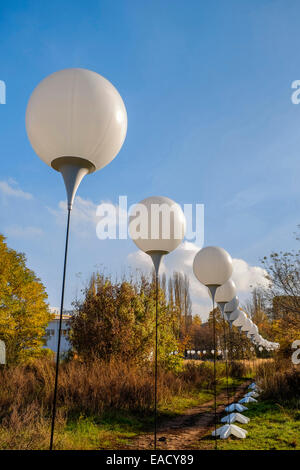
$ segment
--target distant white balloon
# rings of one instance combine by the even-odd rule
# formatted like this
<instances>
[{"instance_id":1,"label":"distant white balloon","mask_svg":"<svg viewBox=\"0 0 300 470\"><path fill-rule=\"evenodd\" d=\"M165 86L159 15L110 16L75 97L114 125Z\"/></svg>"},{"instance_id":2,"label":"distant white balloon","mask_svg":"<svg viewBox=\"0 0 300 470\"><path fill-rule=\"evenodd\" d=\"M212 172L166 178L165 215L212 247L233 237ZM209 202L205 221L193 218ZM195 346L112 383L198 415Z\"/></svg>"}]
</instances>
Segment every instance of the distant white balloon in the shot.
<instances>
[{"instance_id":1,"label":"distant white balloon","mask_svg":"<svg viewBox=\"0 0 300 470\"><path fill-rule=\"evenodd\" d=\"M224 284L217 288L215 296L215 301L218 303L227 303L231 301L235 296L236 292L236 288L235 284L232 279L227 280ZM209 293L211 296L210 292L209 290Z\"/></svg>"},{"instance_id":2,"label":"distant white balloon","mask_svg":"<svg viewBox=\"0 0 300 470\"><path fill-rule=\"evenodd\" d=\"M226 303L224 311L227 313L231 312L238 308L239 304L239 300L238 296L234 296L230 301Z\"/></svg>"},{"instance_id":3,"label":"distant white balloon","mask_svg":"<svg viewBox=\"0 0 300 470\"><path fill-rule=\"evenodd\" d=\"M201 283L207 286L220 286L229 280L233 270L232 259L230 255L221 247L209 246L201 249L195 256L193 264L193 270L196 277Z\"/></svg>"}]
</instances>

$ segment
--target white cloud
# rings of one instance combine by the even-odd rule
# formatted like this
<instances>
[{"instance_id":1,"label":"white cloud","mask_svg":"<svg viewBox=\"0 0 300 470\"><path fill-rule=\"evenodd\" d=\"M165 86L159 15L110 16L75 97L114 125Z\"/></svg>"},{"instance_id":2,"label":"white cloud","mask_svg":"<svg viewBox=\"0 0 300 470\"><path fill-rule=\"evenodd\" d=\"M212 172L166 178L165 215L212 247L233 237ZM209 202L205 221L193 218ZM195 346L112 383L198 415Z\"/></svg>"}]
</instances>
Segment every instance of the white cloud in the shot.
<instances>
[{"instance_id":1,"label":"white cloud","mask_svg":"<svg viewBox=\"0 0 300 470\"><path fill-rule=\"evenodd\" d=\"M101 201L99 205L88 199L77 196L73 205L71 217L72 229L75 230L76 234L82 237L87 237L92 234L96 237L96 227L101 218L96 213L100 205L109 204L115 210L116 218L110 216L109 222L111 225L116 227L123 221L127 218L126 212L120 210L119 206L109 201ZM65 225L66 221L67 207L67 201L60 201L57 209L48 208L49 212L56 218L58 224Z\"/></svg>"},{"instance_id":2,"label":"white cloud","mask_svg":"<svg viewBox=\"0 0 300 470\"><path fill-rule=\"evenodd\" d=\"M25 192L19 188L17 182L13 179L11 178L7 181L0 181L0 190L4 195L9 196L21 198L28 200L33 199L33 195L29 193Z\"/></svg>"},{"instance_id":3,"label":"white cloud","mask_svg":"<svg viewBox=\"0 0 300 470\"><path fill-rule=\"evenodd\" d=\"M160 273L164 272L167 276L171 276L174 270L188 275L190 283L190 289L193 305L193 313L201 316L203 320L207 319L211 306L207 288L200 283L194 276L192 268L194 256L199 251L199 247L193 243L185 241L173 252L164 257ZM244 300L250 292L253 287L261 285L266 287L267 283L265 277L266 271L262 268L258 266L250 266L246 261L239 259L233 259L234 272L232 277L237 286L237 294ZM128 262L132 268L136 268L145 271L150 271L152 268L152 263L150 257L141 251L137 251L128 255Z\"/></svg>"},{"instance_id":4,"label":"white cloud","mask_svg":"<svg viewBox=\"0 0 300 470\"><path fill-rule=\"evenodd\" d=\"M82 198L79 196L77 196L73 205L72 212L72 224L84 224L89 223L87 224L96 223L96 211L97 205L90 200ZM65 223L67 210L67 201L60 201L58 204L58 209L48 209L52 214L56 216L59 222Z\"/></svg>"},{"instance_id":5,"label":"white cloud","mask_svg":"<svg viewBox=\"0 0 300 470\"><path fill-rule=\"evenodd\" d=\"M141 251L135 251L137 252L130 253L127 258L129 266L134 269L140 270L144 272L150 272L153 268L153 264L149 255ZM163 268L163 263L162 265L162 270Z\"/></svg>"},{"instance_id":6,"label":"white cloud","mask_svg":"<svg viewBox=\"0 0 300 470\"><path fill-rule=\"evenodd\" d=\"M234 269L232 277L237 287L238 291L246 292L251 291L252 287L256 287L260 286L263 287L267 287L268 283L265 276L267 274L266 270L258 266L251 266L245 261L241 259L233 259L233 263Z\"/></svg>"},{"instance_id":7,"label":"white cloud","mask_svg":"<svg viewBox=\"0 0 300 470\"><path fill-rule=\"evenodd\" d=\"M10 226L5 229L5 234L8 236L16 238L32 238L41 236L44 233L42 229L37 227L32 226L28 226L24 227L16 225L12 225L14 226Z\"/></svg>"}]
</instances>

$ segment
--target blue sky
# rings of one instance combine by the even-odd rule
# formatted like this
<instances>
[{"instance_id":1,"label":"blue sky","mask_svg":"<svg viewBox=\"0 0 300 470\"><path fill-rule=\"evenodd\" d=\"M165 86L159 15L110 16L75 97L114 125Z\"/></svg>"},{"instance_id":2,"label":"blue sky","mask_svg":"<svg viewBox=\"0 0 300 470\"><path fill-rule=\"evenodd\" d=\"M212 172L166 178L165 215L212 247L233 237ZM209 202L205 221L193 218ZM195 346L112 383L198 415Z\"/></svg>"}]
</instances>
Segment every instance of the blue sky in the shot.
<instances>
[{"instance_id":1,"label":"blue sky","mask_svg":"<svg viewBox=\"0 0 300 470\"><path fill-rule=\"evenodd\" d=\"M64 187L60 176L39 160L30 146L25 129L25 110L31 92L41 79L54 71L69 67L82 67L94 70L109 79L119 90L128 111L128 132L124 146L115 160L101 171L85 178L79 189L78 213L72 224L66 300L68 306L92 270L101 266L112 273L126 270L135 248L131 241L101 241L96 238L93 210L102 201L118 202L118 195L127 195L130 204L152 195L166 195L180 203L205 203L205 244L223 246L235 258L245 260L250 266L259 266L259 259L270 251L298 247L293 235L299 222L300 106L291 103L291 83L300 77L298 54L300 5L297 0L205 1L156 0L58 1L13 1L0 3L0 80L6 81L7 103L0 106L1 163L0 174L0 231L6 235L9 246L26 253L29 265L46 285L51 305L59 305L64 241L64 220L59 204L65 200Z\"/></svg>"}]
</instances>

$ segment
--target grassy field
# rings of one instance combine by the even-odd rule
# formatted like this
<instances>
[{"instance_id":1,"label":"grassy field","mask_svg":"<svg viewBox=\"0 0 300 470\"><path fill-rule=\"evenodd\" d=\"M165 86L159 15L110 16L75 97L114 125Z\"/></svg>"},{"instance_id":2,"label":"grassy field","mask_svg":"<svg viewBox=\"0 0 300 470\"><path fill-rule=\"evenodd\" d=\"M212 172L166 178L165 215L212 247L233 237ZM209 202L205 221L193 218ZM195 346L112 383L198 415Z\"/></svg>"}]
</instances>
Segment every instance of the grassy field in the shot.
<instances>
[{"instance_id":1,"label":"grassy field","mask_svg":"<svg viewBox=\"0 0 300 470\"><path fill-rule=\"evenodd\" d=\"M124 412L109 412L100 418L98 417L80 417L77 419L69 420L65 426L60 428L56 438L56 448L73 449L87 449L91 450L102 449L120 449L130 446L132 439L143 433L152 432L154 425L153 413L144 414ZM198 406L209 401L213 398L212 392L208 390L199 391L191 390L190 393L185 393L182 395L176 395L161 405L158 412L158 423L166 419L182 414L186 409ZM219 388L219 390L225 386L222 384Z\"/></svg>"},{"instance_id":2,"label":"grassy field","mask_svg":"<svg viewBox=\"0 0 300 470\"><path fill-rule=\"evenodd\" d=\"M57 435L56 442L56 448L81 449L87 449L91 450L102 449L121 449L132 445L132 439L136 437L141 433L152 432L154 424L153 417L153 413L144 415L138 414L114 412L116 413L107 413L100 418L94 417L79 417L79 419L71 420L67 423L65 427L61 427ZM158 422L162 422L166 419L174 417L179 415L187 409L195 407L210 401L214 398L211 390L203 390L199 391L192 389L187 393L174 396L159 407L158 414ZM239 385L244 382L244 379L229 378L229 385L233 390ZM225 391L226 385L224 377L220 382L217 388L218 393Z\"/></svg>"},{"instance_id":3,"label":"grassy field","mask_svg":"<svg viewBox=\"0 0 300 470\"><path fill-rule=\"evenodd\" d=\"M153 413L134 413L126 411L113 411L103 413L102 417L96 416L74 416L65 421L58 419L55 436L55 449L75 449L82 450L113 449L121 449L130 445L130 441L141 433L152 432L154 423L153 418ZM0 437L1 449L20 448L30 448L47 449L49 444L50 426L50 422L44 419L40 426L34 430L31 428L10 429L0 428ZM212 393L208 390L197 392L191 389L191 393L182 395L175 395L169 402L165 402L161 407L159 411L159 421L175 416L183 412L187 409L204 403L212 399ZM15 439L11 435L15 433Z\"/></svg>"},{"instance_id":4,"label":"grassy field","mask_svg":"<svg viewBox=\"0 0 300 470\"><path fill-rule=\"evenodd\" d=\"M141 371L114 364L106 366L105 373L102 364L95 364L89 368L75 364L67 364L61 375L60 399L55 434L55 449L92 450L134 448L134 439L144 433L153 433L153 411L150 405L153 397L153 379L150 371L148 375ZM49 445L51 396L52 386L51 367L45 363L31 368L23 368L12 369L2 374L2 387L0 391L0 410L2 417L0 428L0 449L47 449ZM249 433L246 440L231 439L218 441L218 448L223 450L251 450L286 449L291 450L300 448L299 426L300 422L300 411L297 403L286 405L280 399L260 398L258 403L247 405L248 411L244 414L250 418L249 424L243 426ZM181 415L185 410L199 406L212 400L212 363L204 364L187 364L182 372L178 374L164 373L160 379L159 422ZM263 387L266 391L266 384L271 382L271 394L278 388L278 393L282 390L286 393L295 389L295 383L291 381L293 388L287 386L285 373L277 374L277 382L272 383L270 377L274 377L277 365L262 361L262 377L266 377L266 369L269 375ZM228 379L231 392L253 374L248 365L242 374L238 363L232 371L233 376ZM217 400L218 404L224 404L224 392L226 388L226 380L224 376L224 364L219 363L218 368L219 377L218 386L218 394L223 393L223 397ZM193 449L214 449L214 442L209 433L193 444Z\"/></svg>"},{"instance_id":5,"label":"grassy field","mask_svg":"<svg viewBox=\"0 0 300 470\"><path fill-rule=\"evenodd\" d=\"M133 439L142 433L152 432L154 424L153 411L135 412L127 410L107 410L100 415L94 414L87 416L86 414L70 413L67 419L58 414L55 436L55 449L79 450L120 449L131 446ZM50 425L50 418L36 418L29 407L30 411L27 416L24 410L24 417L16 416L15 420L11 417L10 426L0 426L0 449L47 449L49 445ZM181 414L187 409L195 407L212 400L213 396L211 388L191 386L186 389L160 400L158 420L163 421ZM229 378L229 384L233 389L245 379ZM218 394L226 389L226 382L224 376L218 383ZM36 421L34 427L30 424L33 419Z\"/></svg>"},{"instance_id":6,"label":"grassy field","mask_svg":"<svg viewBox=\"0 0 300 470\"><path fill-rule=\"evenodd\" d=\"M223 450L300 450L300 435L299 431L300 425L300 411L286 406L279 405L271 401L266 401L246 405L249 410L242 413L251 419L247 425L239 425L244 429L248 431L248 435L246 439L242 439L230 438L226 440L218 440L218 449ZM211 437L208 435L202 438L194 449L214 449L214 443Z\"/></svg>"},{"instance_id":7,"label":"grassy field","mask_svg":"<svg viewBox=\"0 0 300 470\"><path fill-rule=\"evenodd\" d=\"M57 416L55 432L55 449L80 449L121 448L136 436L153 430L153 374L150 368L140 368L132 364L95 362L87 364L70 361L61 366L59 383ZM54 367L51 362L43 361L27 366L18 366L0 370L0 449L47 449L49 445L50 423L53 387ZM212 399L213 374L212 363L186 364L180 372L161 371L158 384L159 398L159 420L168 419L181 413L188 408L196 407ZM225 387L224 364L218 364L219 390Z\"/></svg>"}]
</instances>

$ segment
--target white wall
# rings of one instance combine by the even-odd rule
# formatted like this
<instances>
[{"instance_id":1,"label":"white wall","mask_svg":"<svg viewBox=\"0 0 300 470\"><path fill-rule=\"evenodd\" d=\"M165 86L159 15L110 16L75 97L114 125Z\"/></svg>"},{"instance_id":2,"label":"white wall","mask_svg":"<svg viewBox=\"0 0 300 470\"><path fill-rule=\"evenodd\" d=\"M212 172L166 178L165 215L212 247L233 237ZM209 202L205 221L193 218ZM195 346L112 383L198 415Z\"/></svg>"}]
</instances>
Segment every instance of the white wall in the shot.
<instances>
[{"instance_id":1,"label":"white wall","mask_svg":"<svg viewBox=\"0 0 300 470\"><path fill-rule=\"evenodd\" d=\"M50 349L57 354L58 337L59 325L59 319L55 319L50 321L46 329L47 336L46 337L46 343L44 347ZM60 350L60 354L67 352L70 348L70 344L68 340L68 331L67 320L63 319L62 324L62 330Z\"/></svg>"}]
</instances>

